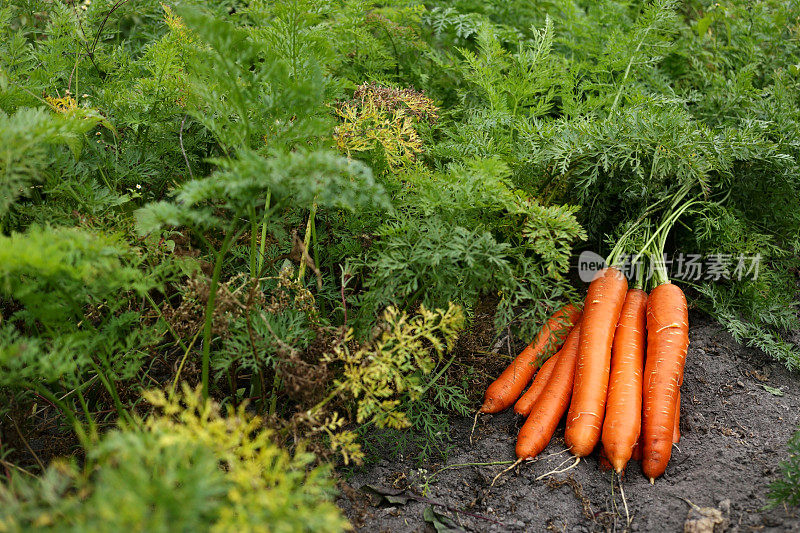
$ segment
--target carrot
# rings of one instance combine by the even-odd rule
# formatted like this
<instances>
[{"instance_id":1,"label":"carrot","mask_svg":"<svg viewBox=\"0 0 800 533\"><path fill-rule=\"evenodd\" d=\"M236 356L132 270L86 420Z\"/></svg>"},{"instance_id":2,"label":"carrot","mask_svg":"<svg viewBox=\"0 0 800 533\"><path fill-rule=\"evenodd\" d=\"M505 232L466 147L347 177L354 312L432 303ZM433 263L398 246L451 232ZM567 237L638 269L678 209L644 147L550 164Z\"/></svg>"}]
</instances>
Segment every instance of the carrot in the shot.
<instances>
[{"instance_id":1,"label":"carrot","mask_svg":"<svg viewBox=\"0 0 800 533\"><path fill-rule=\"evenodd\" d=\"M613 466L609 460L604 448L605 447L601 447L599 454L599 466L602 471L607 471L612 470Z\"/></svg>"},{"instance_id":2,"label":"carrot","mask_svg":"<svg viewBox=\"0 0 800 533\"><path fill-rule=\"evenodd\" d=\"M560 310L553 314L543 326L532 343L525 348L492 384L487 389L484 402L479 412L486 413L497 413L504 410L513 404L518 398L538 367L538 359L546 349L556 350L561 347L570 329L578 320L581 312L572 304L568 304Z\"/></svg>"},{"instance_id":3,"label":"carrot","mask_svg":"<svg viewBox=\"0 0 800 533\"><path fill-rule=\"evenodd\" d=\"M525 416L529 414L532 407L538 397L547 384L560 354L557 353L548 359L542 366L538 373L537 373L531 386L514 405L514 409L515 413Z\"/></svg>"},{"instance_id":4,"label":"carrot","mask_svg":"<svg viewBox=\"0 0 800 533\"><path fill-rule=\"evenodd\" d=\"M647 357L645 367L645 387L643 403L642 436L642 469L651 482L665 472L671 453L679 388L682 381L689 340L688 335L688 313L686 299L681 289L667 281L651 291L647 304L647 326L648 336Z\"/></svg>"},{"instance_id":5,"label":"carrot","mask_svg":"<svg viewBox=\"0 0 800 533\"><path fill-rule=\"evenodd\" d=\"M635 444L632 453L632 459L637 461L641 461L642 456L641 435L640 435Z\"/></svg>"},{"instance_id":6,"label":"carrot","mask_svg":"<svg viewBox=\"0 0 800 533\"><path fill-rule=\"evenodd\" d=\"M673 431L673 443L675 444L679 443L681 434L680 433L680 416L681 394L680 387L682 387L683 381L683 375L682 373L680 381L678 385L678 389L676 405L675 420L675 425Z\"/></svg>"},{"instance_id":7,"label":"carrot","mask_svg":"<svg viewBox=\"0 0 800 533\"><path fill-rule=\"evenodd\" d=\"M681 434L680 433L680 410L681 394L679 389L678 391L675 412L675 416L672 441L675 444L679 443Z\"/></svg>"},{"instance_id":8,"label":"carrot","mask_svg":"<svg viewBox=\"0 0 800 533\"><path fill-rule=\"evenodd\" d=\"M565 440L574 455L581 457L590 454L599 440L605 408L610 369L611 348L616 326L618 322L627 290L627 281L622 273L613 266L600 271L590 285L585 302L572 399L567 420Z\"/></svg>"},{"instance_id":9,"label":"carrot","mask_svg":"<svg viewBox=\"0 0 800 533\"><path fill-rule=\"evenodd\" d=\"M581 327L579 322L570 333L559 355L547 385L532 406L530 413L525 423L520 430L516 446L516 455L520 460L533 458L541 452L551 440L559 421L567 410L573 389L573 384Z\"/></svg>"},{"instance_id":10,"label":"carrot","mask_svg":"<svg viewBox=\"0 0 800 533\"><path fill-rule=\"evenodd\" d=\"M673 430L673 435L672 440L674 444L679 443L680 439L679 419L680 415L680 390L678 394L678 399L676 409L675 426ZM642 457L642 448L641 444L640 435L637 440L634 446L631 459L638 461L641 461Z\"/></svg>"},{"instance_id":11,"label":"carrot","mask_svg":"<svg viewBox=\"0 0 800 533\"><path fill-rule=\"evenodd\" d=\"M607 408L601 438L604 450L615 471L620 474L632 456L633 448L638 439L641 427L642 379L645 352L646 316L647 293L640 289L631 289L627 293L613 340L609 386L607 400Z\"/></svg>"},{"instance_id":12,"label":"carrot","mask_svg":"<svg viewBox=\"0 0 800 533\"><path fill-rule=\"evenodd\" d=\"M631 459L641 462L642 458L642 446L641 423L641 412L640 414L640 427L639 434L637 437L636 442L633 449ZM642 380L642 402L643 402L645 383L644 374ZM645 360L645 367L646 365L646 358Z\"/></svg>"}]
</instances>

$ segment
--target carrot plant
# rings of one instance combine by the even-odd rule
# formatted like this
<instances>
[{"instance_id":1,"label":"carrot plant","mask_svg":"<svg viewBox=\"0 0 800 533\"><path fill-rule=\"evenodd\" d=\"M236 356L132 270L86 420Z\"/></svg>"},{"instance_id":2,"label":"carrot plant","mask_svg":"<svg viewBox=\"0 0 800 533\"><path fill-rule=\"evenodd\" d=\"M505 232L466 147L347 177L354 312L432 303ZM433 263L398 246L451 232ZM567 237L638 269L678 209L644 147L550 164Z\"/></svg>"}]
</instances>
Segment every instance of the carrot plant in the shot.
<instances>
[{"instance_id":1,"label":"carrot plant","mask_svg":"<svg viewBox=\"0 0 800 533\"><path fill-rule=\"evenodd\" d=\"M800 431L797 431L787 444L788 450L788 457L780 465L781 477L770 485L769 500L769 507L777 507L781 505L795 506L800 505Z\"/></svg>"},{"instance_id":2,"label":"carrot plant","mask_svg":"<svg viewBox=\"0 0 800 533\"><path fill-rule=\"evenodd\" d=\"M300 449L291 455L276 445L274 435L243 409L224 411L216 404L202 400L202 392L185 387L175 395L166 396L160 391L151 391L144 396L155 410L152 415L108 432L92 450L83 466L64 461L54 464L38 479L21 477L8 486L0 486L0 526L7 530L80 530L117 528L159 531L181 528L256 529L268 522L272 527L292 530L339 531L348 525L333 502L323 501L333 490L326 467L307 468L314 455Z\"/></svg>"}]
</instances>

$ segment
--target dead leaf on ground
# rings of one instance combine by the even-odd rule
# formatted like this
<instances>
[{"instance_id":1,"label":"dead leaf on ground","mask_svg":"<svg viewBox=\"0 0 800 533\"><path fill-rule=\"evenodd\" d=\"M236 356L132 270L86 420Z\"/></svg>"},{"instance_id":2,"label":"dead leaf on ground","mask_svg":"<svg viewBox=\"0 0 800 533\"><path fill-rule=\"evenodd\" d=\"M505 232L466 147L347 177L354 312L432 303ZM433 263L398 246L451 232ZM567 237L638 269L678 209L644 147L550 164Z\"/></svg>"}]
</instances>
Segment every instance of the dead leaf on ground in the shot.
<instances>
[{"instance_id":1,"label":"dead leaf on ground","mask_svg":"<svg viewBox=\"0 0 800 533\"><path fill-rule=\"evenodd\" d=\"M721 533L727 530L729 524L730 500L724 500L720 503L718 508L708 507L699 507L688 500L684 499L691 507L684 525L684 533Z\"/></svg>"},{"instance_id":2,"label":"dead leaf on ground","mask_svg":"<svg viewBox=\"0 0 800 533\"><path fill-rule=\"evenodd\" d=\"M745 370L745 374L759 381L764 382L768 380L769 376L769 370L762 372L755 369L750 370Z\"/></svg>"},{"instance_id":3,"label":"dead leaf on ground","mask_svg":"<svg viewBox=\"0 0 800 533\"><path fill-rule=\"evenodd\" d=\"M381 487L369 484L362 486L361 490L375 497L374 504L387 503L395 505L404 505L414 498L406 495L404 490L385 487Z\"/></svg>"},{"instance_id":4,"label":"dead leaf on ground","mask_svg":"<svg viewBox=\"0 0 800 533\"><path fill-rule=\"evenodd\" d=\"M461 527L452 519L446 515L443 514L436 511L433 506L429 506L424 509L423 516L424 520L431 525L435 529L437 533L455 533L464 532L465 530Z\"/></svg>"}]
</instances>

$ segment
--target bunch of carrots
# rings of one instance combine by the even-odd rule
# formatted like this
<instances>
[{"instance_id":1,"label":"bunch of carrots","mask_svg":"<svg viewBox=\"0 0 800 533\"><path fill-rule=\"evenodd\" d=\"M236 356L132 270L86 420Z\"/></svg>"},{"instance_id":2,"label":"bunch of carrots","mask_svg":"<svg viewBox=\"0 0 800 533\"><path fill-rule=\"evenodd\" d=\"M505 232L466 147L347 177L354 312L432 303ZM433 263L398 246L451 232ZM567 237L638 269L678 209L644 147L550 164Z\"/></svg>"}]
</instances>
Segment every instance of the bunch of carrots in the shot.
<instances>
[{"instance_id":1,"label":"bunch of carrots","mask_svg":"<svg viewBox=\"0 0 800 533\"><path fill-rule=\"evenodd\" d=\"M562 417L566 414L565 442L572 454L580 458L588 455L600 446L601 464L609 465L620 475L631 458L641 460L642 470L652 483L665 472L673 444L679 440L680 392L688 347L688 312L686 299L681 289L669 281L663 262L654 263L653 287L649 294L642 289L642 275L638 276L634 287L629 289L627 279L619 268L611 266L599 272L589 286L582 311L570 304L552 314L535 338L488 388L480 413L497 413L513 405L515 412L527 418L519 433L516 448L517 462L535 458L549 443ZM662 258L668 230L693 201L667 215L641 252L652 259ZM607 264L617 265L622 247L621 241L607 260ZM546 351L559 350L544 362L536 373ZM522 393L533 377L530 387Z\"/></svg>"}]
</instances>

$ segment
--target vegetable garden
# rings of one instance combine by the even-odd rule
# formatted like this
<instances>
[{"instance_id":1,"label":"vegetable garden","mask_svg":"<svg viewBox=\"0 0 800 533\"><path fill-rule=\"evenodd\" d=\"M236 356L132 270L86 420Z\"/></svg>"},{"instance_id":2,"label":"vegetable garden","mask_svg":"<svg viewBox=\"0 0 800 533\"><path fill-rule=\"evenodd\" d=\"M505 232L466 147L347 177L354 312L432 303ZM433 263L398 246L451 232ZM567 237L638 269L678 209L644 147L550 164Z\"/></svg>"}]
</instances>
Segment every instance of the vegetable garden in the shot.
<instances>
[{"instance_id":1,"label":"vegetable garden","mask_svg":"<svg viewBox=\"0 0 800 533\"><path fill-rule=\"evenodd\" d=\"M280 0L276 1L0 0L0 474L0 530L272 531L407 530L720 530L800 527L800 317L800 3L673 1Z\"/></svg>"}]
</instances>

